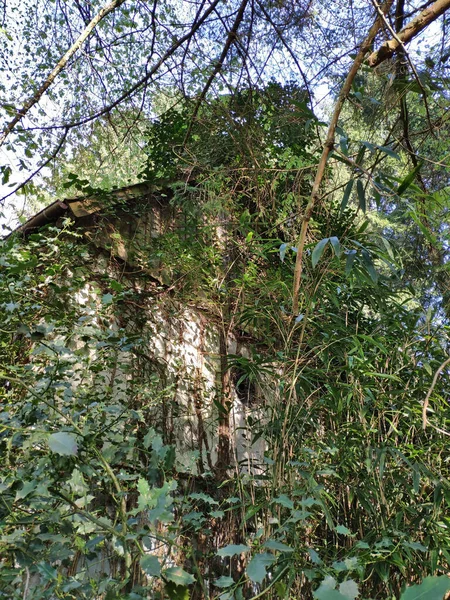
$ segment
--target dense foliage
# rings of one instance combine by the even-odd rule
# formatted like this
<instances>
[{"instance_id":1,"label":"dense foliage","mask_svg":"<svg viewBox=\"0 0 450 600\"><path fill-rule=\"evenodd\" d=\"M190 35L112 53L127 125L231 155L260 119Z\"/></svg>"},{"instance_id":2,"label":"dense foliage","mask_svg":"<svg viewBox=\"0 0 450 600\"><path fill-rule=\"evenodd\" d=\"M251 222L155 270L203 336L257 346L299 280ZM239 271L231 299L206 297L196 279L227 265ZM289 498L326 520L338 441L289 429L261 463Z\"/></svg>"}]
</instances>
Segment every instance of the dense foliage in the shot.
<instances>
[{"instance_id":1,"label":"dense foliage","mask_svg":"<svg viewBox=\"0 0 450 600\"><path fill-rule=\"evenodd\" d=\"M0 244L0 599L194 599L441 600L450 590L449 334L450 314L448 143L449 1L325 2L202 0L188 2L41 2L5 3L0 19L1 106L2 200L31 199L28 213L66 196L88 197L76 219L41 217L48 224L15 232ZM170 363L153 352L162 334L170 345L191 316L203 324L198 347L215 364L214 386L206 392L201 369L187 368L181 355ZM115 188L140 182L153 198ZM252 449L241 459L236 439L246 438ZM188 451L184 437L194 422L196 431Z\"/></svg>"},{"instance_id":2,"label":"dense foliage","mask_svg":"<svg viewBox=\"0 0 450 600\"><path fill-rule=\"evenodd\" d=\"M174 302L206 307L228 331L239 331L248 338L251 355L227 356L226 368L238 373L237 387L258 385L271 389L251 410L247 426L252 439L265 439L265 461L249 471L222 464L196 475L178 456L177 443L169 439L157 411L171 404L171 384L158 371L145 369L146 340L142 322L129 310L150 298L154 304L167 285L154 286L143 271L133 276L86 241L82 225L65 222L22 237L11 236L2 243L1 303L2 406L0 426L2 450L1 593L6 598L248 598L398 598L406 584L423 581L422 587L409 589L403 597L416 598L427 588L439 599L448 587L450 494L446 435L450 418L445 377L433 389L429 427L422 429L422 406L433 376L445 360L449 328L442 320L437 298L425 308L411 285L413 273L401 267L402 253L396 242L400 230L381 225L356 209L362 202L360 179L354 201L348 188L316 213L306 247L307 263L302 280L299 314L291 315L291 281L295 258L291 225L299 200L310 192L316 121L299 89L271 84L267 88L221 99L200 112L198 124L188 131L190 104L173 108L149 130L146 179L173 181L171 205L182 217L176 230L169 231L143 249L141 260L159 257L176 285L168 287ZM100 197L107 222L133 218L143 207L111 202L105 194ZM217 424L230 408L221 395L218 389ZM73 176L71 182L83 189L87 184ZM213 145L206 134L215 129Z\"/></svg>"}]
</instances>

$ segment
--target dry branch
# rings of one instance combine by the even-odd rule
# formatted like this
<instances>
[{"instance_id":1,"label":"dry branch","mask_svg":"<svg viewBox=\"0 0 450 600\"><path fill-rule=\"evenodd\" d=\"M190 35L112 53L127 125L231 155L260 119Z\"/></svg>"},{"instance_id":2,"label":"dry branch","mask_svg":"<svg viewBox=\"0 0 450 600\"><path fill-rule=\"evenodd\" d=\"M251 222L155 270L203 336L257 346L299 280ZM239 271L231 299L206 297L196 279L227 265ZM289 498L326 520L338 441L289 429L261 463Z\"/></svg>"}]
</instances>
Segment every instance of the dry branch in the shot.
<instances>
[{"instance_id":1,"label":"dry branch","mask_svg":"<svg viewBox=\"0 0 450 600\"><path fill-rule=\"evenodd\" d=\"M325 172L326 163L329 155L334 146L334 142L336 129L342 108L349 93L354 79L373 41L381 26L382 22L378 15L366 38L362 43L355 59L342 87L332 115L320 161L313 186L310 198L303 217L299 241L297 245L297 256L294 274L293 297L293 313L295 316L298 312L298 301L299 291L303 266L303 254L308 226L316 203L319 197L319 191ZM383 5L381 9L383 14L387 14L392 6L393 0L387 0Z\"/></svg>"},{"instance_id":2,"label":"dry branch","mask_svg":"<svg viewBox=\"0 0 450 600\"><path fill-rule=\"evenodd\" d=\"M366 63L371 67L376 67L385 60L391 57L406 44L409 42L448 9L450 8L450 0L438 0L424 10L404 27L396 36L387 41L377 50L371 53Z\"/></svg>"},{"instance_id":3,"label":"dry branch","mask_svg":"<svg viewBox=\"0 0 450 600\"><path fill-rule=\"evenodd\" d=\"M39 88L33 96L26 101L13 119L8 123L0 137L0 145L1 147L14 128L26 115L33 106L37 104L43 95L51 85L57 76L66 66L71 57L76 53L98 24L104 18L126 1L124 0L114 0L108 4L91 20L82 33L61 59L44 82Z\"/></svg>"}]
</instances>

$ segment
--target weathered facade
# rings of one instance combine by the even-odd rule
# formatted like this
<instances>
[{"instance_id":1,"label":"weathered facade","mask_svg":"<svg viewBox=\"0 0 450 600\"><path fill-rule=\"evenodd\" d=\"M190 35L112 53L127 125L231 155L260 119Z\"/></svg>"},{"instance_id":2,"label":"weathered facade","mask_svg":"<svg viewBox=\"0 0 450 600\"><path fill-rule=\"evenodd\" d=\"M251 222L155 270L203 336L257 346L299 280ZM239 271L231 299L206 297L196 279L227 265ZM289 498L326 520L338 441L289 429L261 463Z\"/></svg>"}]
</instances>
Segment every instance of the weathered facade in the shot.
<instances>
[{"instance_id":1,"label":"weathered facade","mask_svg":"<svg viewBox=\"0 0 450 600\"><path fill-rule=\"evenodd\" d=\"M125 297L113 314L110 326L127 330L142 337L144 350L133 356L121 352L120 363L132 361L142 375L144 389L146 382L158 391L159 401L153 402L151 426L163 433L165 442L175 444L181 469L198 474L237 468L242 471L258 471L262 464L264 448L262 440L252 446L252 434L247 423L248 414L257 412L262 393L261 385L242 385L240 371L229 367L236 357L248 357L250 350L248 339L234 331L218 309L200 292L193 300L182 293L184 274L177 274L177 263L167 263L159 241L169 234L173 238L183 226L183 213L171 206L171 189L154 190L144 185L137 185L113 193L105 198L88 198L57 201L30 219L19 229L26 235L47 224L70 217L90 251L89 267L92 271L92 282L88 282L72 301L90 309L95 320L96 305L101 302L99 292L109 292L108 284L99 289L95 279L108 277L139 294L139 301ZM118 363L112 375L114 394L127 395L127 374ZM195 279L195 273L188 274Z\"/></svg>"}]
</instances>

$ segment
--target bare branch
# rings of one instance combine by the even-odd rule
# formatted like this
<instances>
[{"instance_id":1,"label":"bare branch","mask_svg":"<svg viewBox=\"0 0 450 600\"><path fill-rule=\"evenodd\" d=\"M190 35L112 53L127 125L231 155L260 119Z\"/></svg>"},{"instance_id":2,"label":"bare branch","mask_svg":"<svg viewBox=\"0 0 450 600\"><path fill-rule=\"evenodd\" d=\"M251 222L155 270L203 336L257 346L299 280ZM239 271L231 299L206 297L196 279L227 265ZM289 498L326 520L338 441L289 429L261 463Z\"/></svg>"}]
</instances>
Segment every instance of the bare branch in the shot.
<instances>
[{"instance_id":1,"label":"bare branch","mask_svg":"<svg viewBox=\"0 0 450 600\"><path fill-rule=\"evenodd\" d=\"M381 10L380 6L376 0L372 0L373 5L382 19L386 27L390 32L395 40L400 44L399 53L407 59L417 83L423 94L423 100L426 112L427 118L430 127L430 131L434 136L432 127L431 120L427 98L427 92L423 85L416 68L409 55L404 44L390 24ZM396 22L402 19L399 14L399 6L397 3L396 14Z\"/></svg>"},{"instance_id":2,"label":"bare branch","mask_svg":"<svg viewBox=\"0 0 450 600\"><path fill-rule=\"evenodd\" d=\"M104 115L109 113L118 106L125 100L130 98L145 85L150 81L160 68L184 43L192 38L197 31L216 8L222 0L214 0L205 11L202 16L195 20L189 31L183 36L175 40L168 50L160 58L151 69L147 70L145 75L127 90L108 105L97 112L84 118L74 122L51 126L44 128L40 127L32 128L27 128L26 131L33 129L45 130L70 129L84 125Z\"/></svg>"},{"instance_id":3,"label":"bare branch","mask_svg":"<svg viewBox=\"0 0 450 600\"><path fill-rule=\"evenodd\" d=\"M299 241L297 245L297 256L294 274L293 295L293 313L295 316L298 312L298 301L299 291L303 266L303 254L308 226L314 208L319 196L320 187L324 176L326 164L329 155L334 146L335 132L342 109L354 79L373 41L381 26L382 22L378 15L366 38L362 43L356 57L343 85L334 109L328 130L326 139L317 171L310 198L303 217ZM381 9L384 15L388 12L394 0L387 0Z\"/></svg>"},{"instance_id":4,"label":"bare branch","mask_svg":"<svg viewBox=\"0 0 450 600\"><path fill-rule=\"evenodd\" d=\"M32 107L38 103L43 95L51 85L60 72L64 69L70 59L82 45L87 38L88 38L99 22L126 1L124 0L114 0L104 7L90 22L75 42L61 59L44 82L33 96L27 100L14 118L9 123L5 128L0 138L0 145L1 147L14 128L26 115Z\"/></svg>"},{"instance_id":5,"label":"bare branch","mask_svg":"<svg viewBox=\"0 0 450 600\"><path fill-rule=\"evenodd\" d=\"M219 58L198 99L195 106L193 114L191 118L190 124L186 133L185 140L187 140L189 136L195 119L201 104L205 97L217 74L221 71L223 64L232 45L237 38L238 30L243 18L246 7L248 3L248 0L242 0L237 13L236 18L231 29L229 31L223 49Z\"/></svg>"},{"instance_id":6,"label":"bare branch","mask_svg":"<svg viewBox=\"0 0 450 600\"><path fill-rule=\"evenodd\" d=\"M0 198L0 202L2 202L19 191L21 189L27 185L35 176L53 160L57 157L60 151L64 144L68 134L68 129L66 128L57 145L51 155L21 183L12 191L4 196Z\"/></svg>"},{"instance_id":7,"label":"bare branch","mask_svg":"<svg viewBox=\"0 0 450 600\"><path fill-rule=\"evenodd\" d=\"M404 27L396 36L382 44L379 49L371 53L367 60L367 64L371 67L376 67L385 60L393 56L398 50L402 49L403 45L408 43L429 25L450 8L450 0L438 0L433 4L424 10Z\"/></svg>"}]
</instances>

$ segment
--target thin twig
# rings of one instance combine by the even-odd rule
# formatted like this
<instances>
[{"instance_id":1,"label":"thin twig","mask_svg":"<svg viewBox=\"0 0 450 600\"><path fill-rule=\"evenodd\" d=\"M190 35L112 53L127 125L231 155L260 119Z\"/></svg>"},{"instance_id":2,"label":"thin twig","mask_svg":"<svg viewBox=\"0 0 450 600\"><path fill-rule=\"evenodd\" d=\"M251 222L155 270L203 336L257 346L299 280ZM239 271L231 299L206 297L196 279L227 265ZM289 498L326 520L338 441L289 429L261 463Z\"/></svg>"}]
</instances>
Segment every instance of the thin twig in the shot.
<instances>
[{"instance_id":1,"label":"thin twig","mask_svg":"<svg viewBox=\"0 0 450 600\"><path fill-rule=\"evenodd\" d=\"M444 361L439 367L435 373L432 383L425 398L423 406L422 415L423 428L425 431L427 424L427 411L430 397L432 393L437 382L439 376L442 371L450 362L450 357Z\"/></svg>"},{"instance_id":2,"label":"thin twig","mask_svg":"<svg viewBox=\"0 0 450 600\"><path fill-rule=\"evenodd\" d=\"M311 195L303 217L300 236L297 246L298 250L294 274L293 295L293 314L296 315L298 311L298 298L302 272L303 268L303 254L309 222L311 219L315 205L319 198L319 192L325 172L326 164L330 153L334 147L335 132L342 109L355 77L361 66L366 55L370 48L373 41L381 26L381 18L377 16L366 38L362 43L355 59L342 87L332 115L315 180L312 189ZM393 0L387 0L383 6L383 12L388 12L392 4Z\"/></svg>"},{"instance_id":3,"label":"thin twig","mask_svg":"<svg viewBox=\"0 0 450 600\"><path fill-rule=\"evenodd\" d=\"M101 9L99 12L90 22L75 42L64 55L57 64L46 79L33 96L26 101L13 119L8 123L0 137L0 146L2 146L8 136L19 122L24 118L31 108L37 104L43 95L49 88L57 76L66 66L68 62L90 35L99 22L125 2L125 0L114 0Z\"/></svg>"},{"instance_id":4,"label":"thin twig","mask_svg":"<svg viewBox=\"0 0 450 600\"><path fill-rule=\"evenodd\" d=\"M55 149L52 153L36 170L32 172L30 176L28 177L22 182L12 191L4 196L0 198L0 202L2 202L11 196L15 194L24 187L44 168L53 160L57 157L67 137L68 133L68 129L66 128L58 144Z\"/></svg>"},{"instance_id":5,"label":"thin twig","mask_svg":"<svg viewBox=\"0 0 450 600\"><path fill-rule=\"evenodd\" d=\"M403 54L406 58L410 66L415 78L417 83L423 94L423 98L427 119L428 125L429 123L430 132L434 135L430 114L427 98L427 93L421 81L418 73L414 65L404 44L390 24L386 17L383 13L377 1L376 0L372 0L372 3L376 9L380 17L383 21L385 25L393 37L398 43Z\"/></svg>"}]
</instances>

